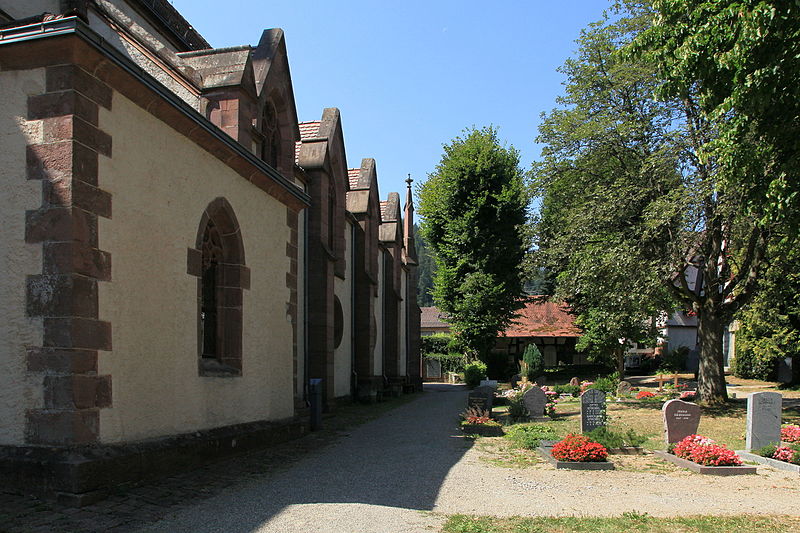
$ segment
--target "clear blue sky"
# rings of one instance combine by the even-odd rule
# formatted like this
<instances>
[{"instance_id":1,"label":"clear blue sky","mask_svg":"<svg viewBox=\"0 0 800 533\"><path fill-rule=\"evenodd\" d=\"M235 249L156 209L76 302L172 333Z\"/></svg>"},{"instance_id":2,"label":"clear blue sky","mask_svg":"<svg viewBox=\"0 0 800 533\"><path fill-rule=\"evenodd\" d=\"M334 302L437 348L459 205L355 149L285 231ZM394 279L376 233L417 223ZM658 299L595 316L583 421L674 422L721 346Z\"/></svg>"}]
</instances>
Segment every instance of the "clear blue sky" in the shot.
<instances>
[{"instance_id":1,"label":"clear blue sky","mask_svg":"<svg viewBox=\"0 0 800 533\"><path fill-rule=\"evenodd\" d=\"M281 27L285 32L298 116L301 121L318 120L325 106L340 108L349 167L358 167L363 156L376 159L381 197L385 199L390 191L404 192L407 173L418 183L434 170L442 155L442 145L470 126L496 125L500 138L521 151L521 165L527 169L540 153L535 141L540 112L552 110L564 79L555 69L574 53L580 30L600 18L609 0L508 0L492 3L467 0L342 1L282 1L228 0L224 2L196 0L172 0L173 5L215 48L257 43L263 29Z\"/></svg>"}]
</instances>

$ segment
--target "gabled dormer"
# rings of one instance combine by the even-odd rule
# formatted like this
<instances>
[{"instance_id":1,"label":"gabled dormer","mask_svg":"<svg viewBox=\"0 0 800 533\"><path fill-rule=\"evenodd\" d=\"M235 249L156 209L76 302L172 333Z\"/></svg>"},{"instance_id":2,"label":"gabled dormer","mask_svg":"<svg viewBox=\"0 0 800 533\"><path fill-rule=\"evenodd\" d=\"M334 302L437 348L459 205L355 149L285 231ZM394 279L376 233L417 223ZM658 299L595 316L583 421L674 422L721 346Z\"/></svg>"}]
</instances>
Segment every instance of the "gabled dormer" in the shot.
<instances>
[{"instance_id":1,"label":"gabled dormer","mask_svg":"<svg viewBox=\"0 0 800 533\"><path fill-rule=\"evenodd\" d=\"M373 283L377 283L378 268L377 263L378 256L379 226L381 222L381 217L376 168L374 159L363 158L361 168L348 170L349 184L349 190L346 195L346 208L358 221L364 233L364 247L366 271Z\"/></svg>"},{"instance_id":2,"label":"gabled dormer","mask_svg":"<svg viewBox=\"0 0 800 533\"><path fill-rule=\"evenodd\" d=\"M294 174L295 152L295 143L300 140L300 135L287 54L284 34L281 29L270 29L264 31L259 43L252 53L252 60L256 89L258 97L257 110L253 120L254 153L285 176L290 177Z\"/></svg>"}]
</instances>

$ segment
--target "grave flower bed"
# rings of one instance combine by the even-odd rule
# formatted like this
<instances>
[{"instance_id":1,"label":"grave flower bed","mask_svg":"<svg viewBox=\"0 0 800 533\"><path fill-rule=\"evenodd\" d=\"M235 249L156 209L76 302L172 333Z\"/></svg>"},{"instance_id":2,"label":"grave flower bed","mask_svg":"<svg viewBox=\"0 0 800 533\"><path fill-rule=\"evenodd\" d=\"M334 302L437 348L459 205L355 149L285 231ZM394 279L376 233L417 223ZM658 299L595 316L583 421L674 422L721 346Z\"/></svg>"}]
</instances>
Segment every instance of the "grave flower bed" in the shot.
<instances>
[{"instance_id":1,"label":"grave flower bed","mask_svg":"<svg viewBox=\"0 0 800 533\"><path fill-rule=\"evenodd\" d=\"M551 452L554 458L561 461L572 462L599 462L607 460L608 452L605 447L583 435L570 434L561 441L554 445Z\"/></svg>"},{"instance_id":2,"label":"grave flower bed","mask_svg":"<svg viewBox=\"0 0 800 533\"><path fill-rule=\"evenodd\" d=\"M800 465L800 442L787 445L789 446L783 445L771 444L753 452L757 454L757 455L796 465Z\"/></svg>"},{"instance_id":3,"label":"grave flower bed","mask_svg":"<svg viewBox=\"0 0 800 533\"><path fill-rule=\"evenodd\" d=\"M614 468L613 464L607 461L608 450L602 445L581 434L569 434L562 440L556 443L551 447L540 447L539 451L559 469L604 470Z\"/></svg>"},{"instance_id":4,"label":"grave flower bed","mask_svg":"<svg viewBox=\"0 0 800 533\"><path fill-rule=\"evenodd\" d=\"M559 401L559 393L552 389L547 386L541 386L542 390L546 393L547 402L545 406L545 414L551 418L556 418L556 405Z\"/></svg>"},{"instance_id":5,"label":"grave flower bed","mask_svg":"<svg viewBox=\"0 0 800 533\"><path fill-rule=\"evenodd\" d=\"M655 394L649 391L641 391L637 393L636 398L638 400L653 398L655 397Z\"/></svg>"},{"instance_id":6,"label":"grave flower bed","mask_svg":"<svg viewBox=\"0 0 800 533\"><path fill-rule=\"evenodd\" d=\"M491 418L488 411L472 407L466 410L462 415L461 429L468 434L487 436L502 436L504 432L501 424Z\"/></svg>"},{"instance_id":7,"label":"grave flower bed","mask_svg":"<svg viewBox=\"0 0 800 533\"><path fill-rule=\"evenodd\" d=\"M800 442L800 426L796 425L784 425L781 429L781 441L789 443L795 443Z\"/></svg>"},{"instance_id":8,"label":"grave flower bed","mask_svg":"<svg viewBox=\"0 0 800 533\"><path fill-rule=\"evenodd\" d=\"M657 455L679 466L685 467L697 473L715 475L731 475L756 473L756 467L743 466L741 459L736 452L716 443L712 439L699 435L694 434L686 437L679 442L669 447L668 452L656 451Z\"/></svg>"}]
</instances>

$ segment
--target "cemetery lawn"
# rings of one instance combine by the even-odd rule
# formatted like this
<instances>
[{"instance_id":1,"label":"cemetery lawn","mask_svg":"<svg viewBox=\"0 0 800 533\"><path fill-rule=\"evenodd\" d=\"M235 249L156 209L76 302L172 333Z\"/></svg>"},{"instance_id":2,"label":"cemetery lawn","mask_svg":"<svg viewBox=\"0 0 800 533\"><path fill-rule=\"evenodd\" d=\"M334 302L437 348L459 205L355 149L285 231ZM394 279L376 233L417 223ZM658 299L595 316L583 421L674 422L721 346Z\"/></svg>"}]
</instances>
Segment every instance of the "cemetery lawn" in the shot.
<instances>
[{"instance_id":1,"label":"cemetery lawn","mask_svg":"<svg viewBox=\"0 0 800 533\"><path fill-rule=\"evenodd\" d=\"M738 515L732 516L693 516L670 518L656 517L635 513L625 513L619 517L540 517L530 518L514 517L508 518L486 517L476 517L464 515L451 515L443 527L440 533L529 533L540 532L555 533L580 532L617 533L623 531L643 531L657 533L681 533L708 532L749 533L755 531L788 532L800 530L800 518L785 516Z\"/></svg>"}]
</instances>

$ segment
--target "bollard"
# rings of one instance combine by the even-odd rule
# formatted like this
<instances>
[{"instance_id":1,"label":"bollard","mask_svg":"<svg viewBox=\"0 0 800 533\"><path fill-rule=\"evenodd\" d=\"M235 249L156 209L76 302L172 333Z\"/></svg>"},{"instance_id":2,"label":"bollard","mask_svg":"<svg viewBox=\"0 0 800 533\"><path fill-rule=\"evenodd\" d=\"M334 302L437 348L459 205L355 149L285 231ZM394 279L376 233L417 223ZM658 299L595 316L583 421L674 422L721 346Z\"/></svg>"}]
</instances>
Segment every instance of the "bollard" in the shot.
<instances>
[{"instance_id":1,"label":"bollard","mask_svg":"<svg viewBox=\"0 0 800 533\"><path fill-rule=\"evenodd\" d=\"M322 379L311 379L309 382L310 419L310 428L312 432L321 428L322 414Z\"/></svg>"}]
</instances>

